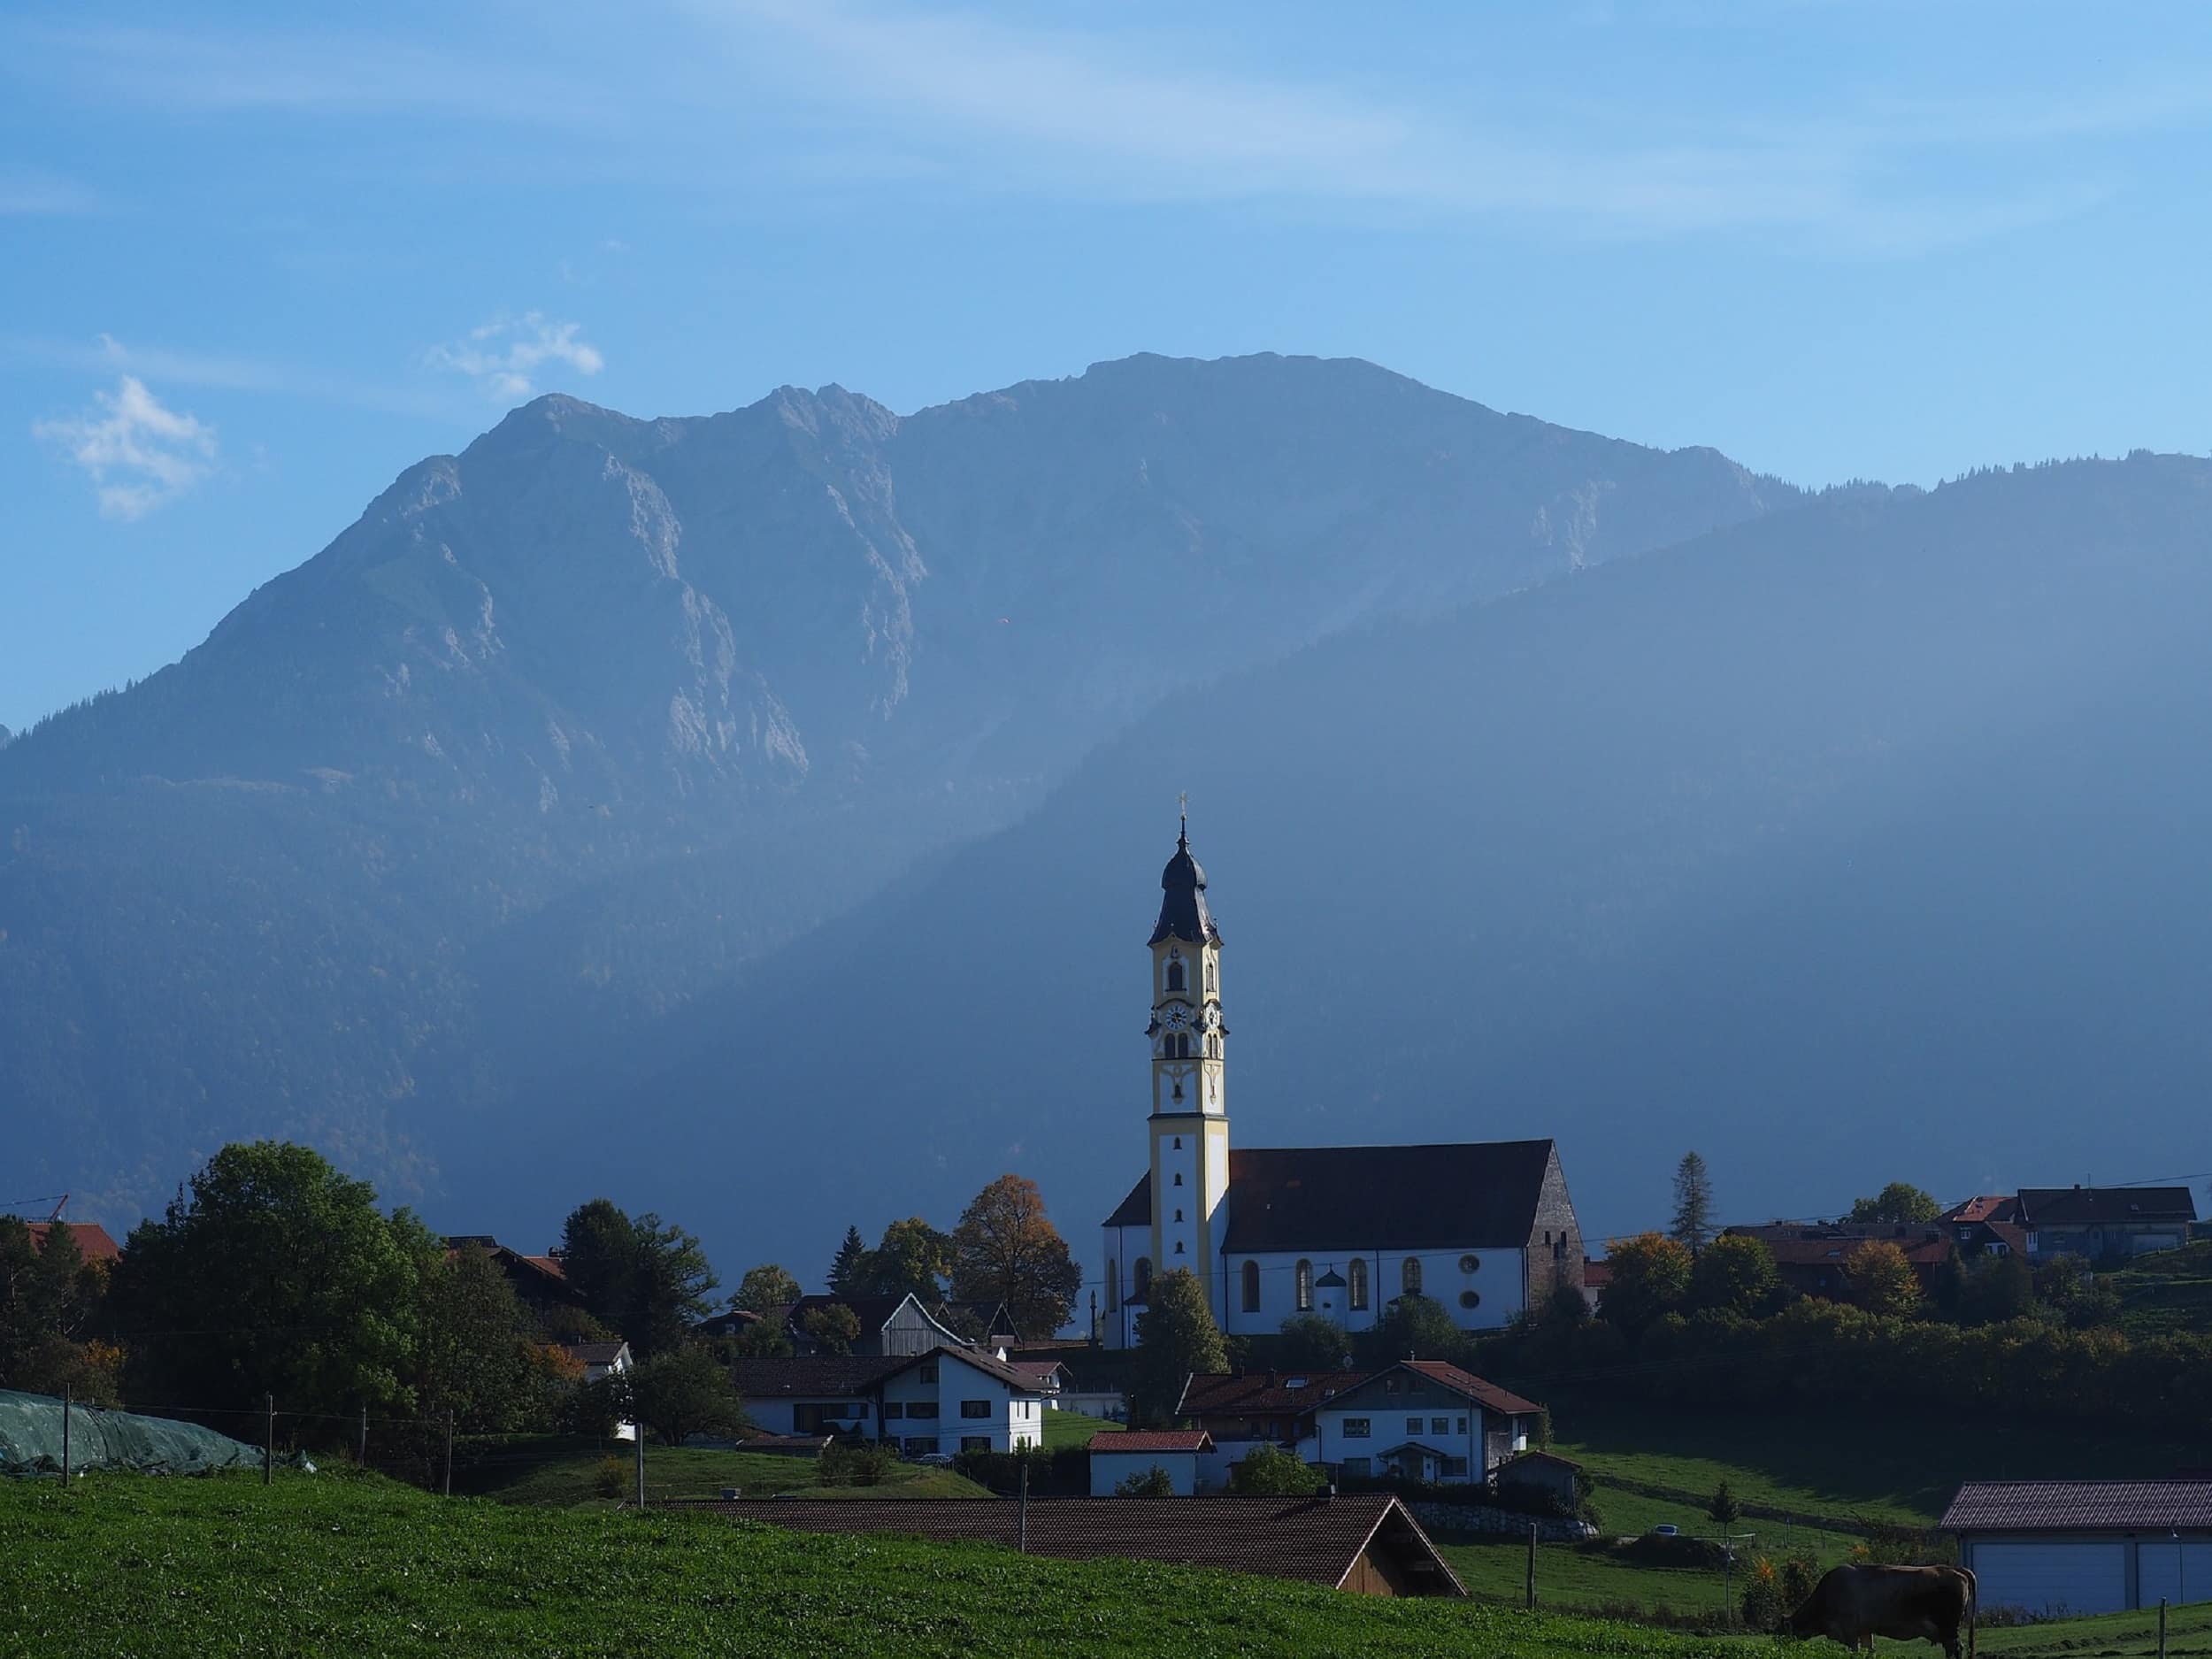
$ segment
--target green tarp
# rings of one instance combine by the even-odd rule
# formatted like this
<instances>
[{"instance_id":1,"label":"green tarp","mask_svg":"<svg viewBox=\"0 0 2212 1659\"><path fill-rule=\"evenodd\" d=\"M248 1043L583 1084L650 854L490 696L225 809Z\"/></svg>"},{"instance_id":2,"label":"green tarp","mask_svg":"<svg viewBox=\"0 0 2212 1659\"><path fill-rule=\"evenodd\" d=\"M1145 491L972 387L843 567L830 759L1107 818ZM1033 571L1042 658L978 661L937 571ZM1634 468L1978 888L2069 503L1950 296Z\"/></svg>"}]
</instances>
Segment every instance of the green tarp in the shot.
<instances>
[{"instance_id":1,"label":"green tarp","mask_svg":"<svg viewBox=\"0 0 2212 1659\"><path fill-rule=\"evenodd\" d=\"M263 1449L196 1425L77 1404L67 1408L70 1436L69 1461L72 1472L99 1469L183 1474L260 1465ZM58 1474L62 1468L64 1401L49 1396L0 1390L0 1475Z\"/></svg>"}]
</instances>

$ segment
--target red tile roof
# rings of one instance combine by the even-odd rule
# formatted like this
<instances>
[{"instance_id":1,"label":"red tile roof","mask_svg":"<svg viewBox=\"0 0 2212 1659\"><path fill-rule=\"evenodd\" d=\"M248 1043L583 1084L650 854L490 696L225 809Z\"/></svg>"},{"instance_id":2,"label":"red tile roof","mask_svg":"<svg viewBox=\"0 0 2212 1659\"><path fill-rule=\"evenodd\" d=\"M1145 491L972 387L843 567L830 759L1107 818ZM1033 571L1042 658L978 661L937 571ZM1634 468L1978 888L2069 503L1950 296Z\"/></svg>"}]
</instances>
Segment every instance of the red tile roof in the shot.
<instances>
[{"instance_id":1,"label":"red tile roof","mask_svg":"<svg viewBox=\"0 0 2212 1659\"><path fill-rule=\"evenodd\" d=\"M1295 1415L1358 1386L1374 1372L1333 1371L1281 1372L1271 1371L1237 1374L1194 1374L1188 1379L1175 1415L1181 1417L1245 1417Z\"/></svg>"},{"instance_id":2,"label":"red tile roof","mask_svg":"<svg viewBox=\"0 0 2212 1659\"><path fill-rule=\"evenodd\" d=\"M1939 1524L1948 1531L2212 1530L2212 1480L1968 1482L1961 1487Z\"/></svg>"},{"instance_id":3,"label":"red tile roof","mask_svg":"<svg viewBox=\"0 0 2212 1659\"><path fill-rule=\"evenodd\" d=\"M86 1260L112 1263L120 1257L121 1248L102 1225L88 1223L38 1221L27 1223L27 1227L35 1248L42 1249L47 1233L52 1225L60 1225L69 1231L81 1255Z\"/></svg>"},{"instance_id":4,"label":"red tile roof","mask_svg":"<svg viewBox=\"0 0 2212 1659\"><path fill-rule=\"evenodd\" d=\"M1967 1224L2011 1220L2018 1201L2012 1195L1993 1194L1971 1197L1943 1213L1939 1219L1947 1223Z\"/></svg>"},{"instance_id":5,"label":"red tile roof","mask_svg":"<svg viewBox=\"0 0 2212 1659\"><path fill-rule=\"evenodd\" d=\"M1305 1499L1210 1497L1160 1499L1068 1498L1015 1502L951 1499L821 1501L779 1499L674 1504L771 1525L811 1532L907 1535L942 1541L984 1541L1014 1548L1025 1530L1027 1553L1065 1560L1130 1559L1240 1571L1335 1587L1342 1586L1363 1554L1371 1548L1392 1560L1419 1593L1460 1597L1466 1592L1407 1509L1394 1498L1379 1494Z\"/></svg>"},{"instance_id":6,"label":"red tile roof","mask_svg":"<svg viewBox=\"0 0 2212 1659\"><path fill-rule=\"evenodd\" d=\"M1479 1402L1487 1410L1505 1415L1534 1415L1544 1408L1446 1362L1410 1360L1401 1362L1401 1365Z\"/></svg>"},{"instance_id":7,"label":"red tile roof","mask_svg":"<svg viewBox=\"0 0 2212 1659\"><path fill-rule=\"evenodd\" d=\"M1101 1432L1089 1443L1089 1450L1094 1454L1133 1455L1203 1452L1211 1450L1214 1443L1204 1430L1190 1431L1147 1431Z\"/></svg>"},{"instance_id":8,"label":"red tile roof","mask_svg":"<svg viewBox=\"0 0 2212 1659\"><path fill-rule=\"evenodd\" d=\"M1601 1291L1610 1284L1611 1274L1609 1261L1602 1259L1585 1260L1584 1282L1586 1289Z\"/></svg>"}]
</instances>

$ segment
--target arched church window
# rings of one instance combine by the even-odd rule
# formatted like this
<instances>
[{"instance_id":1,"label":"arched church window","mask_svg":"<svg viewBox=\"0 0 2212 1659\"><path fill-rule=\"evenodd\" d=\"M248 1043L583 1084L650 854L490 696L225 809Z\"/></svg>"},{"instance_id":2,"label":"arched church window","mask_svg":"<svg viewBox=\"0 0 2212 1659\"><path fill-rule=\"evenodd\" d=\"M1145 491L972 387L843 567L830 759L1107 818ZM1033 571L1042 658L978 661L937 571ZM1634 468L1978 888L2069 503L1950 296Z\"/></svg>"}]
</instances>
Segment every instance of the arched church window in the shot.
<instances>
[{"instance_id":1,"label":"arched church window","mask_svg":"<svg viewBox=\"0 0 2212 1659\"><path fill-rule=\"evenodd\" d=\"M1165 989L1171 993L1182 993L1187 989L1186 971L1179 952L1171 951L1165 971Z\"/></svg>"},{"instance_id":2,"label":"arched church window","mask_svg":"<svg viewBox=\"0 0 2212 1659\"><path fill-rule=\"evenodd\" d=\"M1402 1294L1410 1295L1422 1294L1422 1264L1418 1257L1408 1256L1402 1263L1401 1279Z\"/></svg>"},{"instance_id":3,"label":"arched church window","mask_svg":"<svg viewBox=\"0 0 2212 1659\"><path fill-rule=\"evenodd\" d=\"M1117 1311L1119 1305L1118 1265L1114 1258L1109 1256L1105 1265L1106 1310L1110 1313Z\"/></svg>"},{"instance_id":4,"label":"arched church window","mask_svg":"<svg viewBox=\"0 0 2212 1659\"><path fill-rule=\"evenodd\" d=\"M1185 1218L1183 1210L1179 1208L1174 1211L1174 1220L1179 1223L1183 1222Z\"/></svg>"},{"instance_id":5,"label":"arched church window","mask_svg":"<svg viewBox=\"0 0 2212 1659\"><path fill-rule=\"evenodd\" d=\"M1172 1148L1179 1150L1182 1148L1182 1145L1179 1135L1172 1138Z\"/></svg>"},{"instance_id":6,"label":"arched church window","mask_svg":"<svg viewBox=\"0 0 2212 1659\"><path fill-rule=\"evenodd\" d=\"M1133 1268L1133 1297L1141 1300L1148 1295L1152 1278L1152 1267L1148 1258L1141 1256L1135 1260Z\"/></svg>"},{"instance_id":7,"label":"arched church window","mask_svg":"<svg viewBox=\"0 0 2212 1659\"><path fill-rule=\"evenodd\" d=\"M1185 1246L1182 1240L1177 1240L1174 1246L1174 1254L1179 1256L1185 1254Z\"/></svg>"},{"instance_id":8,"label":"arched church window","mask_svg":"<svg viewBox=\"0 0 2212 1659\"><path fill-rule=\"evenodd\" d=\"M1356 1257L1350 1263L1348 1271L1348 1303L1351 1310L1363 1311L1370 1306L1369 1278L1367 1264L1363 1259Z\"/></svg>"},{"instance_id":9,"label":"arched church window","mask_svg":"<svg viewBox=\"0 0 2212 1659\"><path fill-rule=\"evenodd\" d=\"M1256 1261L1248 1259L1244 1262L1241 1271L1242 1310L1248 1312L1257 1312L1260 1308L1261 1289L1260 1267Z\"/></svg>"},{"instance_id":10,"label":"arched church window","mask_svg":"<svg viewBox=\"0 0 2212 1659\"><path fill-rule=\"evenodd\" d=\"M1183 1178L1180 1171L1174 1172L1172 1184L1177 1187L1183 1186Z\"/></svg>"},{"instance_id":11,"label":"arched church window","mask_svg":"<svg viewBox=\"0 0 2212 1659\"><path fill-rule=\"evenodd\" d=\"M1295 1307L1299 1312L1311 1311L1313 1305L1313 1273L1311 1261L1302 1258L1296 1263L1294 1271Z\"/></svg>"}]
</instances>

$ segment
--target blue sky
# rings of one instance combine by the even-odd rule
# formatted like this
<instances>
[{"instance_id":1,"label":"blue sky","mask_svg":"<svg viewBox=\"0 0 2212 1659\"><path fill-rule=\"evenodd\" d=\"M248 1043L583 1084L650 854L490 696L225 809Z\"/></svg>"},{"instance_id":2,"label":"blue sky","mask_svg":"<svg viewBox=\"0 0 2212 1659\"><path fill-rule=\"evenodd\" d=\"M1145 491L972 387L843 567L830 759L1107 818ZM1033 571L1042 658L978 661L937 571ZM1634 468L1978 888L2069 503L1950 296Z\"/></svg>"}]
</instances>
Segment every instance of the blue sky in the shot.
<instances>
[{"instance_id":1,"label":"blue sky","mask_svg":"<svg viewBox=\"0 0 2212 1659\"><path fill-rule=\"evenodd\" d=\"M901 411L1143 349L1203 357L1263 349L1363 356L1490 404L1663 446L1702 442L1804 483L1863 476L1929 482L1988 461L2212 445L2205 277L2212 242L2212 7L1950 4L1149 4L940 5L928 0L634 0L629 5L47 6L18 0L0 22L0 719L13 725L175 658L257 583L312 555L410 462L463 446L514 401L560 388L639 414L703 412L749 403L780 383L844 383Z\"/></svg>"}]
</instances>

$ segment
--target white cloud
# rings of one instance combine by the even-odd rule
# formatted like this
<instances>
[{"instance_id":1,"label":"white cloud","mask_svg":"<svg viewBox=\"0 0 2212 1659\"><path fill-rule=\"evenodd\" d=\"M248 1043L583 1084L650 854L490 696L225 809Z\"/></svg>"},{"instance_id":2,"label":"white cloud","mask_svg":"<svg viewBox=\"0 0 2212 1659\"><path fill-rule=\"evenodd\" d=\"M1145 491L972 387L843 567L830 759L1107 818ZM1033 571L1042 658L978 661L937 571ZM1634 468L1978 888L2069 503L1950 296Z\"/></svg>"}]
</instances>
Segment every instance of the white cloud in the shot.
<instances>
[{"instance_id":1,"label":"white cloud","mask_svg":"<svg viewBox=\"0 0 2212 1659\"><path fill-rule=\"evenodd\" d=\"M537 373L546 364L565 364L584 377L598 373L604 365L600 351L580 337L581 324L552 321L532 311L518 318L498 318L474 329L462 341L433 348L427 356L432 365L468 375L495 400L511 402L532 396Z\"/></svg>"},{"instance_id":2,"label":"white cloud","mask_svg":"<svg viewBox=\"0 0 2212 1659\"><path fill-rule=\"evenodd\" d=\"M219 454L216 430L190 414L168 410L134 375L121 374L114 391L96 392L94 407L75 416L34 423L34 436L58 447L95 481L102 515L133 521L189 490L212 472Z\"/></svg>"},{"instance_id":3,"label":"white cloud","mask_svg":"<svg viewBox=\"0 0 2212 1659\"><path fill-rule=\"evenodd\" d=\"M91 211L96 204L90 193L73 181L40 169L0 163L0 216L52 216L78 214Z\"/></svg>"}]
</instances>

